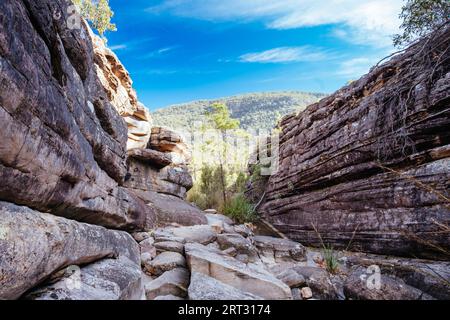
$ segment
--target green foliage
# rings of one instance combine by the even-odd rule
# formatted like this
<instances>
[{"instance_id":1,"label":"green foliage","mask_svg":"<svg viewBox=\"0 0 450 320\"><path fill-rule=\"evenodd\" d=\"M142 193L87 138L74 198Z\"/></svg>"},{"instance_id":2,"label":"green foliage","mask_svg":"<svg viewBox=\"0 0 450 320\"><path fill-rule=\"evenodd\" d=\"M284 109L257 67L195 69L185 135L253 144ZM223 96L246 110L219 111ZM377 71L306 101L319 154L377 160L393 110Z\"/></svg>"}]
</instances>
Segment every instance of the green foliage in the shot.
<instances>
[{"instance_id":1,"label":"green foliage","mask_svg":"<svg viewBox=\"0 0 450 320\"><path fill-rule=\"evenodd\" d=\"M222 103L215 103L211 105L211 111L207 112L207 116L212 122L215 129L222 131L229 130L238 129L240 125L240 121L235 119L231 118L231 114L226 104Z\"/></svg>"},{"instance_id":2,"label":"green foliage","mask_svg":"<svg viewBox=\"0 0 450 320\"><path fill-rule=\"evenodd\" d=\"M73 0L73 3L77 6L82 17L89 21L93 28L97 30L102 37L106 31L116 31L116 25L110 22L115 13L111 9L109 4L109 0Z\"/></svg>"},{"instance_id":3,"label":"green foliage","mask_svg":"<svg viewBox=\"0 0 450 320\"><path fill-rule=\"evenodd\" d=\"M296 92L283 92L279 93L256 93L221 99L210 101L203 100L179 105L171 106L152 113L152 117L156 125L161 126L167 126L179 130L193 130L196 122L200 121L204 122L208 120L208 113L212 104L219 103L225 104L229 108L230 114L233 118L239 120L241 129L246 130L269 130L276 126L278 120L282 117L302 110L307 106L316 102L326 96L325 94Z\"/></svg>"},{"instance_id":4,"label":"green foliage","mask_svg":"<svg viewBox=\"0 0 450 320\"><path fill-rule=\"evenodd\" d=\"M243 194L238 194L225 203L225 204L223 213L231 218L238 223L242 223L253 222L256 220L257 216L255 212L252 204L247 200Z\"/></svg>"},{"instance_id":5,"label":"green foliage","mask_svg":"<svg viewBox=\"0 0 450 320\"><path fill-rule=\"evenodd\" d=\"M324 246L323 251L323 256L325 264L326 270L332 274L333 274L337 273L339 269L339 264L337 256L332 246L328 245L329 246Z\"/></svg>"},{"instance_id":6,"label":"green foliage","mask_svg":"<svg viewBox=\"0 0 450 320\"><path fill-rule=\"evenodd\" d=\"M403 33L394 36L393 40L395 46L402 46L407 45L416 39L422 37L431 32L441 25L450 21L450 0L407 0L405 5L403 7L400 17L403 21L401 27L403 29Z\"/></svg>"}]
</instances>

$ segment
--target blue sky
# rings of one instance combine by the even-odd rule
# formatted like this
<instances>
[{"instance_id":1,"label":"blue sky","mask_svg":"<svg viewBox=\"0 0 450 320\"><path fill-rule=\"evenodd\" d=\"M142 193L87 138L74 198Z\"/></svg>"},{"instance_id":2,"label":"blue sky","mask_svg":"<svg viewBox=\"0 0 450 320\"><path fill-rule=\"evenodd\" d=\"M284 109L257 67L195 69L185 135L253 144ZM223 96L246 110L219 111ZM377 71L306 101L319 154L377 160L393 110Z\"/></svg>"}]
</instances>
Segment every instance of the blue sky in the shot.
<instances>
[{"instance_id":1,"label":"blue sky","mask_svg":"<svg viewBox=\"0 0 450 320\"><path fill-rule=\"evenodd\" d=\"M140 100L152 110L178 103L201 99L209 99L251 92L294 90L331 93L353 79L357 79L379 60L393 51L390 36L398 31L401 0L186 0L109 0L115 14L114 20L119 31L107 33L108 44L116 53L129 71Z\"/></svg>"}]
</instances>

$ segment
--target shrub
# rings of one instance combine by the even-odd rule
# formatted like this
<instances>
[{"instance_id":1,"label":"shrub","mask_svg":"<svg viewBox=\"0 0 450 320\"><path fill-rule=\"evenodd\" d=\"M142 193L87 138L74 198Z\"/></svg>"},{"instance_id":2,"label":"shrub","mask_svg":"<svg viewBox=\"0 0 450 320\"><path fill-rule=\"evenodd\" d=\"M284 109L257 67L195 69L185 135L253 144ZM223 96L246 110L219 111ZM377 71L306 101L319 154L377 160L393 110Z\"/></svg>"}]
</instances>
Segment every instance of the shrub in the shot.
<instances>
[{"instance_id":1,"label":"shrub","mask_svg":"<svg viewBox=\"0 0 450 320\"><path fill-rule=\"evenodd\" d=\"M337 273L339 269L339 264L337 256L332 246L328 245L329 246L324 246L322 254L327 271L333 274Z\"/></svg>"},{"instance_id":2,"label":"shrub","mask_svg":"<svg viewBox=\"0 0 450 320\"><path fill-rule=\"evenodd\" d=\"M109 0L73 0L73 2L79 9L81 16L87 20L91 24L93 28L97 30L102 37L106 31L116 31L116 25L110 22L115 13L111 9L109 4Z\"/></svg>"},{"instance_id":3,"label":"shrub","mask_svg":"<svg viewBox=\"0 0 450 320\"><path fill-rule=\"evenodd\" d=\"M256 220L257 216L255 212L252 204L247 200L243 194L239 194L235 196L224 205L224 211L223 209L224 214L228 216L237 222L240 223L252 222Z\"/></svg>"}]
</instances>

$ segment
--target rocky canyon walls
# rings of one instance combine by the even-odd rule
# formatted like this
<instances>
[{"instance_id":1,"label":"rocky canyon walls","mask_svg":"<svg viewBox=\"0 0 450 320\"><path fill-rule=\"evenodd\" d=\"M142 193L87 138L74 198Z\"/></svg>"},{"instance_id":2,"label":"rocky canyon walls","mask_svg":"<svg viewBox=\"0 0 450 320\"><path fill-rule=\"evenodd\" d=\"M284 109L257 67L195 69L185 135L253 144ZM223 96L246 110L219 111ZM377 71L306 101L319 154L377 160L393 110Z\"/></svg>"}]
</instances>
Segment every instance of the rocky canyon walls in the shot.
<instances>
[{"instance_id":1,"label":"rocky canyon walls","mask_svg":"<svg viewBox=\"0 0 450 320\"><path fill-rule=\"evenodd\" d=\"M450 30L448 26L396 56L389 61L373 68L370 73L296 115L285 117L281 122L280 170L267 182L265 202L260 211L280 230L293 239L307 245L322 246L322 241L337 248L345 248L387 254L428 257L448 258L450 239L448 228L450 221L450 100Z\"/></svg>"},{"instance_id":2,"label":"rocky canyon walls","mask_svg":"<svg viewBox=\"0 0 450 320\"><path fill-rule=\"evenodd\" d=\"M0 270L0 299L32 298L45 299L137 299L143 296L139 251L139 246L128 232L150 230L162 223L178 222L182 224L206 223L206 219L201 211L184 202L184 196L193 183L185 167L189 157L180 157L171 151L159 151L150 144L152 125L149 112L138 100L128 73L118 59L90 29L81 18L79 28L68 25L74 13L69 8L72 2L63 0L5 0L0 2ZM80 267L83 290L70 293L61 287L66 276L65 270L72 265ZM134 159L141 161L141 167L154 173L143 188L134 188L129 182L131 176L138 177L132 166ZM181 141L174 141L176 146L182 146Z\"/></svg>"}]
</instances>

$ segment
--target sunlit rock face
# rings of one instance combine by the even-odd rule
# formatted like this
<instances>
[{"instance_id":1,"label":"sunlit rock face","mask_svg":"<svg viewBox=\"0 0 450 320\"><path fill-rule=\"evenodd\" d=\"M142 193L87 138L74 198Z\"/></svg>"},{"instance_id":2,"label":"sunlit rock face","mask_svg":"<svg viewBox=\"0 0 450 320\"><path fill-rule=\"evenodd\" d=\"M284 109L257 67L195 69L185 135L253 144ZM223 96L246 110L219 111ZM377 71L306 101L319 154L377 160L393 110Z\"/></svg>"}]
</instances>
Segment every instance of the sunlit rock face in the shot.
<instances>
[{"instance_id":1,"label":"sunlit rock face","mask_svg":"<svg viewBox=\"0 0 450 320\"><path fill-rule=\"evenodd\" d=\"M152 123L150 113L146 107L139 102L135 91L132 86L133 82L128 72L113 51L106 46L104 40L91 32L89 34L93 44L94 50L94 55L95 69L99 79L104 87L109 100L114 107L124 119L127 125L128 133L127 149L145 148L150 138Z\"/></svg>"},{"instance_id":2,"label":"sunlit rock face","mask_svg":"<svg viewBox=\"0 0 450 320\"><path fill-rule=\"evenodd\" d=\"M443 258L450 247L450 234L444 229L450 222L450 84L449 44L450 31L449 27L433 35L430 41L417 44L389 61L374 68L365 76L308 108L299 114L285 117L281 122L280 170L267 182L265 202L260 211L278 228L291 238L308 245L322 246L319 233L325 243L341 248L400 255Z\"/></svg>"}]
</instances>

